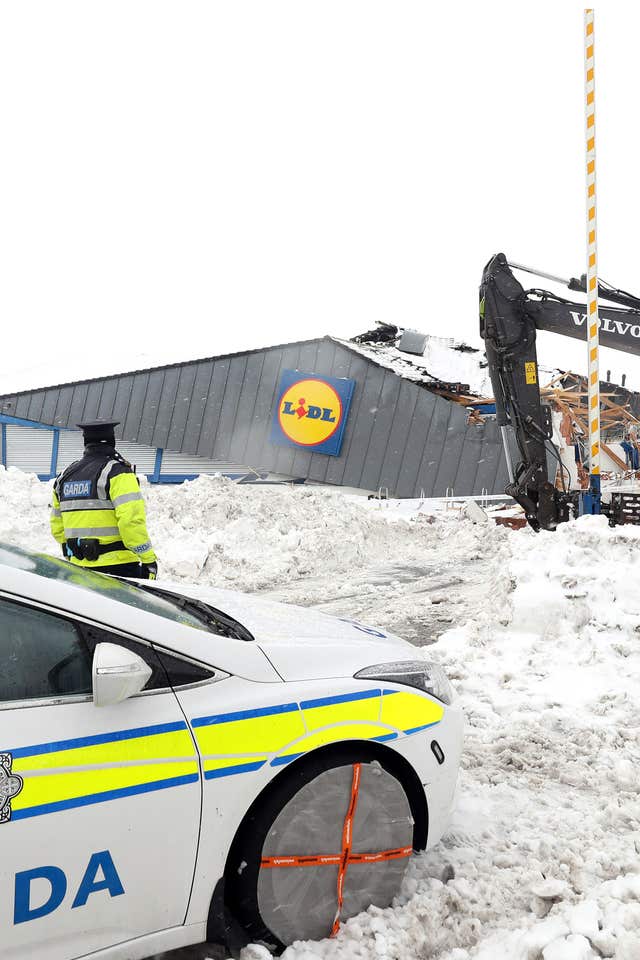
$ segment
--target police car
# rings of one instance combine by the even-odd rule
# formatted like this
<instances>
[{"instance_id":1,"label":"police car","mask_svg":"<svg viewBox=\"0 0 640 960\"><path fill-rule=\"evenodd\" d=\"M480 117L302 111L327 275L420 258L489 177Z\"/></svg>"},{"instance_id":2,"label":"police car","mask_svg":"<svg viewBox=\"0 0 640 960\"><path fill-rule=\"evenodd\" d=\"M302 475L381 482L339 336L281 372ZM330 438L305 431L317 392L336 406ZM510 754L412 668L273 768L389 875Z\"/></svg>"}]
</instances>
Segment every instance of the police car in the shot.
<instances>
[{"instance_id":1,"label":"police car","mask_svg":"<svg viewBox=\"0 0 640 960\"><path fill-rule=\"evenodd\" d=\"M448 823L461 750L461 715L449 683L438 666L416 658L415 650L404 641L364 625L223 590L208 591L206 602L165 587L119 580L50 557L0 545L0 926L3 958L54 960L91 956L132 960L208 939L236 947L257 939L279 948L296 940L335 935L342 921L373 904L387 906L398 891L410 852L437 843Z\"/></svg>"}]
</instances>

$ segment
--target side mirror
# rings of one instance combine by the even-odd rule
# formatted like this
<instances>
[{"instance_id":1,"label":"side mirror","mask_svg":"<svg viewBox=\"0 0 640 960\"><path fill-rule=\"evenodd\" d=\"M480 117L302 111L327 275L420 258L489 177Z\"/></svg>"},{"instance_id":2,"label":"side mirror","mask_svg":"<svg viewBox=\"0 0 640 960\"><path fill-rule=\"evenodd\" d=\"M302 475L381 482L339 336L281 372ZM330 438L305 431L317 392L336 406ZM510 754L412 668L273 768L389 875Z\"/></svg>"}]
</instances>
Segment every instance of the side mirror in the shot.
<instances>
[{"instance_id":1,"label":"side mirror","mask_svg":"<svg viewBox=\"0 0 640 960\"><path fill-rule=\"evenodd\" d=\"M93 660L92 676L94 705L98 707L114 705L141 692L152 674L151 668L134 652L115 644L104 642L96 645Z\"/></svg>"}]
</instances>

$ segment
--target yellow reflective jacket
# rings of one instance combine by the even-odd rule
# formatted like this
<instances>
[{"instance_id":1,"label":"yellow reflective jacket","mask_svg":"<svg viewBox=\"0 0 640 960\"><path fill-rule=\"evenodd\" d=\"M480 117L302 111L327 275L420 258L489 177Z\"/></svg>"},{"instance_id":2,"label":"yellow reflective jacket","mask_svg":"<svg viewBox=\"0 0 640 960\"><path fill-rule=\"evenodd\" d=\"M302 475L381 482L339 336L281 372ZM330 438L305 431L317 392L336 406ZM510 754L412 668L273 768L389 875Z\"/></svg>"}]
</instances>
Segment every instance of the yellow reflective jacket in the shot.
<instances>
[{"instance_id":1,"label":"yellow reflective jacket","mask_svg":"<svg viewBox=\"0 0 640 960\"><path fill-rule=\"evenodd\" d=\"M68 556L71 562L81 566L98 568L103 566L136 562L151 563L157 559L147 530L144 501L137 478L130 465L112 447L105 450L102 446L96 450L87 449L83 458L72 464L56 478L54 483L50 523L52 534L59 544L68 544L73 540L97 540L100 547L121 541L123 546L103 553L94 561Z\"/></svg>"}]
</instances>

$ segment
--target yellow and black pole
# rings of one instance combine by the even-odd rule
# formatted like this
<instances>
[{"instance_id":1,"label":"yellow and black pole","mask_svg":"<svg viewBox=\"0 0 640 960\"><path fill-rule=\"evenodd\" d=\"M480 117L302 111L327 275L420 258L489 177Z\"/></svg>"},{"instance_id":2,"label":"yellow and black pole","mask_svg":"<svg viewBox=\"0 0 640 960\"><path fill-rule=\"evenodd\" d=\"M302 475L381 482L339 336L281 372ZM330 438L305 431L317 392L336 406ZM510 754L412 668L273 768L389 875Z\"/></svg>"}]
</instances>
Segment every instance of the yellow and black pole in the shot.
<instances>
[{"instance_id":1,"label":"yellow and black pole","mask_svg":"<svg viewBox=\"0 0 640 960\"><path fill-rule=\"evenodd\" d=\"M583 513L600 513L600 397L599 374L599 324L598 311L596 190L595 123L595 73L594 40L594 9L585 9L584 17L585 79L586 182L586 214L587 266L586 281L587 295L588 379L589 437L590 486L588 494L583 499Z\"/></svg>"}]
</instances>

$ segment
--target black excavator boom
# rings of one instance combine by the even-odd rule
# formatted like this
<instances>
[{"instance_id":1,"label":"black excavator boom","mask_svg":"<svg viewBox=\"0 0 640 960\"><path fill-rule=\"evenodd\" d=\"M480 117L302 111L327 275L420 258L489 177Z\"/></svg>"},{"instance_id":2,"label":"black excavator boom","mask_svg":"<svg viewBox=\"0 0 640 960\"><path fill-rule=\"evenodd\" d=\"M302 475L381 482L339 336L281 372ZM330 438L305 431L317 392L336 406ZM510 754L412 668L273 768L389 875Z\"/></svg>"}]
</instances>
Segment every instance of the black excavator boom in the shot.
<instances>
[{"instance_id":1,"label":"black excavator boom","mask_svg":"<svg viewBox=\"0 0 640 960\"><path fill-rule=\"evenodd\" d=\"M552 441L551 409L541 402L537 362L536 333L538 329L586 340L586 309L584 304L575 303L542 289L525 290L515 277L504 254L498 253L485 265L480 288L480 334L484 338L489 371L495 396L497 421L502 430L510 476L506 492L521 505L532 528L550 530L580 511L582 491L559 490L548 480L548 453L559 461L559 454ZM624 309L607 307L600 310L600 343L604 346L640 355L640 299L600 282L599 297L626 305ZM622 509L614 497L611 507L602 504L611 522L623 522L614 515L616 509L622 518ZM508 428L513 430L519 456L515 463L511 464ZM584 290L584 278L562 281L572 290Z\"/></svg>"},{"instance_id":2,"label":"black excavator boom","mask_svg":"<svg viewBox=\"0 0 640 960\"><path fill-rule=\"evenodd\" d=\"M512 427L520 458L510 468L510 481L506 490L522 507L531 526L535 529L553 529L568 513L568 507L561 499L548 477L547 454L552 435L550 410L541 403L539 387L536 346L536 323L530 311L526 293L511 271L504 255L499 253L485 266L480 289L480 332L485 341L486 352L496 405L497 422L502 429L507 455L509 449L505 427Z\"/></svg>"}]
</instances>

